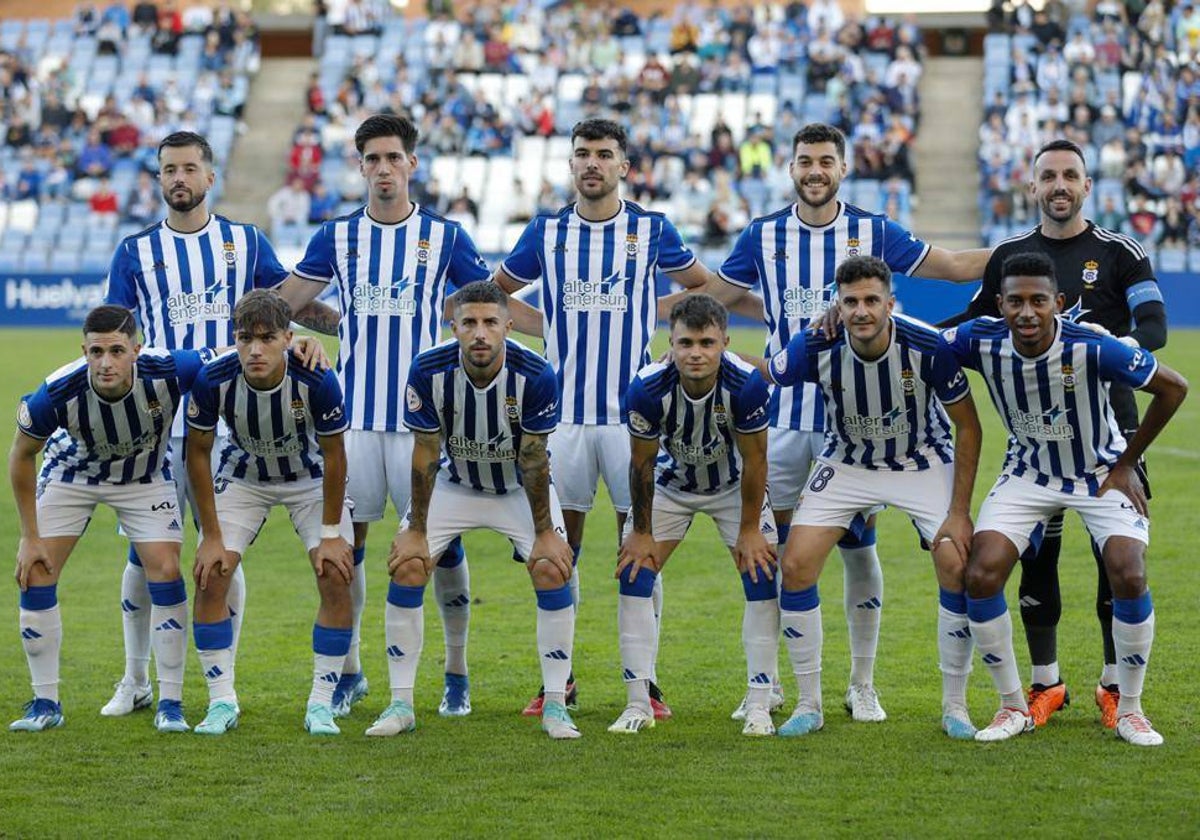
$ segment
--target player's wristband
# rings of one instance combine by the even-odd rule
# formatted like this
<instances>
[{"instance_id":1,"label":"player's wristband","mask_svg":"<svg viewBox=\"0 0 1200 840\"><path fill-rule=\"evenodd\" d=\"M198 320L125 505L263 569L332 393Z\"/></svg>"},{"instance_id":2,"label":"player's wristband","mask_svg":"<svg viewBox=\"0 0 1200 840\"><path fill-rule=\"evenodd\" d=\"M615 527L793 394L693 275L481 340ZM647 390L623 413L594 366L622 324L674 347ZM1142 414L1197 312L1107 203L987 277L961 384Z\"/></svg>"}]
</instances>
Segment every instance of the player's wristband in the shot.
<instances>
[{"instance_id":1,"label":"player's wristband","mask_svg":"<svg viewBox=\"0 0 1200 840\"><path fill-rule=\"evenodd\" d=\"M340 529L339 525L322 524L321 528L320 537L322 539L337 539L340 535Z\"/></svg>"}]
</instances>

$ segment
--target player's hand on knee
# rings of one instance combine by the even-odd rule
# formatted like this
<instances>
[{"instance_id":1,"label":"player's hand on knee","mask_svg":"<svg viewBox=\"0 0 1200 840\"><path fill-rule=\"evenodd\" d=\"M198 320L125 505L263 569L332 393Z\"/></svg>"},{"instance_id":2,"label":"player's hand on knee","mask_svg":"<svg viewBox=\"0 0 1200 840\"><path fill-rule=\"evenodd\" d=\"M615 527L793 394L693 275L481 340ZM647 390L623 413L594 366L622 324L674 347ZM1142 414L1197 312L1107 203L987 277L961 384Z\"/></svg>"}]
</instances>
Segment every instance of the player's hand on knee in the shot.
<instances>
[{"instance_id":1,"label":"player's hand on knee","mask_svg":"<svg viewBox=\"0 0 1200 840\"><path fill-rule=\"evenodd\" d=\"M330 366L330 361L324 349L322 342L314 337L304 336L296 336L292 342L291 349L302 364L309 370L327 370Z\"/></svg>"},{"instance_id":2,"label":"player's hand on knee","mask_svg":"<svg viewBox=\"0 0 1200 840\"><path fill-rule=\"evenodd\" d=\"M21 591L25 591L29 585L30 576L34 566L41 565L45 570L47 574L53 575L54 571L53 566L43 542L40 538L22 538L19 543L15 573L15 578Z\"/></svg>"},{"instance_id":3,"label":"player's hand on knee","mask_svg":"<svg viewBox=\"0 0 1200 840\"><path fill-rule=\"evenodd\" d=\"M1148 507L1143 484L1135 469L1127 466L1117 465L1112 468L1097 492L1097 496L1102 496L1110 490L1117 490L1127 497L1137 513L1142 516L1148 516Z\"/></svg>"},{"instance_id":4,"label":"player's hand on knee","mask_svg":"<svg viewBox=\"0 0 1200 840\"><path fill-rule=\"evenodd\" d=\"M658 572L657 544L652 535L633 531L622 541L618 556L618 561L614 576L619 579L626 568L631 568L629 575L630 582L635 580L640 569L647 568L653 571Z\"/></svg>"},{"instance_id":5,"label":"player's hand on knee","mask_svg":"<svg viewBox=\"0 0 1200 840\"><path fill-rule=\"evenodd\" d=\"M539 560L544 560L552 564L561 576L564 584L569 581L573 572L574 555L570 546L564 538L554 530L547 530L536 535L529 556L529 564L531 569Z\"/></svg>"},{"instance_id":6,"label":"player's hand on knee","mask_svg":"<svg viewBox=\"0 0 1200 840\"><path fill-rule=\"evenodd\" d=\"M427 538L424 533L410 529L403 529L397 533L392 542L388 559L388 573L394 576L399 568L408 561L415 559L421 562L427 576L432 573L434 563L429 551Z\"/></svg>"},{"instance_id":7,"label":"player's hand on knee","mask_svg":"<svg viewBox=\"0 0 1200 840\"><path fill-rule=\"evenodd\" d=\"M932 550L936 553L940 546L950 543L964 566L969 556L974 531L972 521L968 513L951 513L944 521L932 540Z\"/></svg>"},{"instance_id":8,"label":"player's hand on knee","mask_svg":"<svg viewBox=\"0 0 1200 840\"><path fill-rule=\"evenodd\" d=\"M766 580L774 580L777 559L776 548L766 540L763 534L756 528L741 531L733 549L735 561L739 572L748 573L753 583L758 583L764 575Z\"/></svg>"},{"instance_id":9,"label":"player's hand on knee","mask_svg":"<svg viewBox=\"0 0 1200 840\"><path fill-rule=\"evenodd\" d=\"M348 585L352 580L354 567L352 550L349 544L341 536L330 539L322 539L312 554L312 563L317 577L335 576L339 577Z\"/></svg>"},{"instance_id":10,"label":"player's hand on knee","mask_svg":"<svg viewBox=\"0 0 1200 840\"><path fill-rule=\"evenodd\" d=\"M197 585L202 590L207 589L210 578L214 573L223 577L231 574L237 565L235 556L230 552L226 551L221 539L204 536L197 547L193 572L194 578Z\"/></svg>"}]
</instances>

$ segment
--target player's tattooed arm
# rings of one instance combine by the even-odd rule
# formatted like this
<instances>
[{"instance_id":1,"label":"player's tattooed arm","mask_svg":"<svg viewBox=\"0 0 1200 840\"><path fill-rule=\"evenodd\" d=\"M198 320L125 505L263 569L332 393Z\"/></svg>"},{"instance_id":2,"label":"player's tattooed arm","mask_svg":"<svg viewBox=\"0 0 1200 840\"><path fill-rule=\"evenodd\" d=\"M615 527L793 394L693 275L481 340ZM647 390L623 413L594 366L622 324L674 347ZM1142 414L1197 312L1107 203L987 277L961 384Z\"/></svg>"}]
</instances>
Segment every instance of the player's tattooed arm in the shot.
<instances>
[{"instance_id":1,"label":"player's tattooed arm","mask_svg":"<svg viewBox=\"0 0 1200 840\"><path fill-rule=\"evenodd\" d=\"M542 533L553 529L550 499L550 474L546 435L523 433L518 458L518 465L521 471L521 477L530 505L536 533Z\"/></svg>"},{"instance_id":2,"label":"player's tattooed arm","mask_svg":"<svg viewBox=\"0 0 1200 840\"><path fill-rule=\"evenodd\" d=\"M298 324L319 333L327 335L336 335L340 319L340 313L335 309L318 301L312 301L294 313L293 320Z\"/></svg>"},{"instance_id":3,"label":"player's tattooed arm","mask_svg":"<svg viewBox=\"0 0 1200 840\"><path fill-rule=\"evenodd\" d=\"M415 432L411 477L411 498L408 528L422 533L426 531L429 506L437 473L439 469L441 450L441 432Z\"/></svg>"},{"instance_id":4,"label":"player's tattooed arm","mask_svg":"<svg viewBox=\"0 0 1200 840\"><path fill-rule=\"evenodd\" d=\"M632 506L633 530L639 533L648 534L652 533L655 467L658 453L658 441L631 437L630 485Z\"/></svg>"}]
</instances>

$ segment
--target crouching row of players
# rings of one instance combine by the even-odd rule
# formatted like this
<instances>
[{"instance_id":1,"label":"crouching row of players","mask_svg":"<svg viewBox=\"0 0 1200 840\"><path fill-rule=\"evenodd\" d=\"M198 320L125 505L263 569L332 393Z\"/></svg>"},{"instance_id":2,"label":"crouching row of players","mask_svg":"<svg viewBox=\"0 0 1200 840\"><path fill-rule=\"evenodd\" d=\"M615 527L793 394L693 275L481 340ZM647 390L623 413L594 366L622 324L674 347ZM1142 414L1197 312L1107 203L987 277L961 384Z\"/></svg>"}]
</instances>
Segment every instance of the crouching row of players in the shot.
<instances>
[{"instance_id":1,"label":"crouching row of players","mask_svg":"<svg viewBox=\"0 0 1200 840\"><path fill-rule=\"evenodd\" d=\"M743 632L748 680L744 734L768 736L778 638L783 636L799 689L798 706L777 734L797 737L822 728L820 571L832 546L881 504L907 512L931 551L939 588L938 646L943 682L942 727L950 737L1001 740L1033 728L1017 673L1003 586L1012 567L1051 516L1077 509L1103 551L1114 594L1122 692L1117 733L1132 744L1162 743L1140 708L1141 688L1153 634L1153 614L1143 568L1149 522L1135 464L1186 395L1186 382L1147 353L1061 320L1052 264L1036 253L1010 258L999 302L1004 320L978 319L946 334L893 314L889 268L874 257L850 258L837 271L840 336L798 335L774 359L746 361L727 351L726 311L706 295L688 296L671 311L671 362L642 369L627 392L633 506L618 560L620 650L629 703L609 731L634 734L655 724L648 693L659 641L651 598L656 578L698 511L713 517L743 579L746 598ZM330 703L350 641L349 585L354 573L344 501L343 409L335 377L310 371L287 351L289 309L270 292L254 292L235 309L236 351L200 367L195 354L144 355L134 368L133 325L100 323L126 314L110 306L95 311L86 326L85 359L60 371L23 402L12 473L24 530L18 558L22 633L36 696L13 729L38 730L62 723L57 694L60 625L54 584L102 489L143 558L151 586L160 686L159 729L186 730L180 702L187 600L179 571L179 517L163 462L164 437L180 395L190 387L188 458L202 535L196 558L195 640L211 695L208 714L196 731L221 733L237 725L232 629L224 596L225 581L274 504L286 504L316 571L322 602L313 631L314 671L305 724L315 734L337 733ZM416 357L405 393L405 423L415 432L412 503L391 549L385 626L392 700L367 735L393 735L414 729L413 688L423 640L423 593L435 560L460 533L485 526L508 536L526 562L538 601L537 641L546 694L541 726L554 739L580 736L564 705L573 645L572 559L550 477L546 438L559 422L556 379L543 359L506 338L510 324L502 291L477 282L455 296L454 339ZM824 392L828 433L779 561L765 491L768 381L784 387L815 383ZM973 529L969 510L982 435L963 367L980 370L1011 437L1004 468ZM1002 699L991 725L976 732L965 707L972 646L978 646ZM1105 384L1116 379L1154 395L1144 424L1129 442L1118 434ZM223 417L231 438L210 484L213 431ZM33 456L51 435L36 506Z\"/></svg>"}]
</instances>

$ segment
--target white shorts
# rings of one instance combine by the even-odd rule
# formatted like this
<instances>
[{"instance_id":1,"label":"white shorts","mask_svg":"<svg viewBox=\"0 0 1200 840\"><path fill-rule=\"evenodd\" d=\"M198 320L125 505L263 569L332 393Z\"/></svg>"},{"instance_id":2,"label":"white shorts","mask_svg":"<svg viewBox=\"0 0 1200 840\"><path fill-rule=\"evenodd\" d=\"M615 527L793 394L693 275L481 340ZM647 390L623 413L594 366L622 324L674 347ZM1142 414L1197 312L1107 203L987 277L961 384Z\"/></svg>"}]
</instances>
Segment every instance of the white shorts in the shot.
<instances>
[{"instance_id":1,"label":"white shorts","mask_svg":"<svg viewBox=\"0 0 1200 840\"><path fill-rule=\"evenodd\" d=\"M410 500L412 455L414 435L409 432L385 432L361 430L350 430L345 433L345 445L347 460L347 492L354 522L372 522L381 520L389 496L398 514L406 510Z\"/></svg>"},{"instance_id":2,"label":"white shorts","mask_svg":"<svg viewBox=\"0 0 1200 840\"><path fill-rule=\"evenodd\" d=\"M981 506L975 526L976 533L987 530L1000 532L1016 546L1018 554L1024 553L1038 529L1051 517L1068 509L1078 512L1092 538L1102 549L1110 536L1125 536L1149 545L1149 519L1138 514L1127 497L1113 490L1099 498L1085 493L1072 494L1039 485L1024 478L1001 474Z\"/></svg>"},{"instance_id":3,"label":"white shorts","mask_svg":"<svg viewBox=\"0 0 1200 840\"><path fill-rule=\"evenodd\" d=\"M656 485L652 517L653 538L658 542L679 541L684 538L695 516L700 513L708 514L715 523L726 546L732 549L737 540L741 523L741 489L735 486L717 494L708 495L682 492ZM769 498L764 499L760 515L760 529L769 543L777 544L777 535ZM622 540L633 530L632 517L628 517L625 523Z\"/></svg>"},{"instance_id":4,"label":"white shorts","mask_svg":"<svg viewBox=\"0 0 1200 840\"><path fill-rule=\"evenodd\" d=\"M430 557L439 558L451 541L469 531L477 529L490 529L508 538L522 558L528 559L535 536L534 525L528 497L522 488L502 495L479 492L467 486L451 482L439 475L435 482L425 527ZM550 486L551 519L555 530L565 540L565 527L555 488ZM410 511L406 511L400 527L407 527Z\"/></svg>"},{"instance_id":5,"label":"white shorts","mask_svg":"<svg viewBox=\"0 0 1200 840\"><path fill-rule=\"evenodd\" d=\"M801 431L768 427L768 470L767 481L769 493L774 509L781 511L794 509L800 497L814 461L824 447L824 432Z\"/></svg>"},{"instance_id":6,"label":"white shorts","mask_svg":"<svg viewBox=\"0 0 1200 840\"><path fill-rule=\"evenodd\" d=\"M908 515L925 542L931 542L947 516L952 496L954 468L952 464L932 463L928 469L916 471L869 470L861 467L832 463L818 459L814 464L809 480L795 510L792 525L829 526L849 529L857 515L865 516L882 505L895 507Z\"/></svg>"},{"instance_id":7,"label":"white shorts","mask_svg":"<svg viewBox=\"0 0 1200 840\"><path fill-rule=\"evenodd\" d=\"M69 484L56 481L50 481L39 485L37 503L38 530L42 537L79 536L84 532L96 506L103 502L115 510L121 530L133 543L152 542L182 542L182 525L174 482L166 481L120 485L101 485Z\"/></svg>"},{"instance_id":8,"label":"white shorts","mask_svg":"<svg viewBox=\"0 0 1200 840\"><path fill-rule=\"evenodd\" d=\"M599 477L602 476L615 509L620 513L627 513L631 505L628 473L631 457L629 434L624 425L592 425L560 424L550 436L548 443L551 454L552 473L563 509L586 512L592 509Z\"/></svg>"},{"instance_id":9,"label":"white shorts","mask_svg":"<svg viewBox=\"0 0 1200 840\"><path fill-rule=\"evenodd\" d=\"M226 550L240 554L254 541L274 506L279 505L286 507L295 530L309 552L320 543L324 504L322 482L282 482L275 484L256 484L218 479L215 482L217 514ZM353 528L348 507L344 506L340 525L340 535L353 546Z\"/></svg>"}]
</instances>

